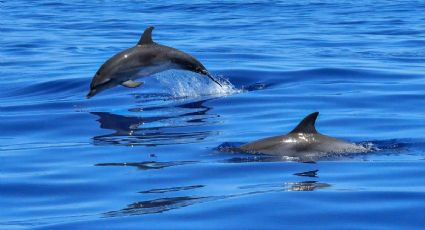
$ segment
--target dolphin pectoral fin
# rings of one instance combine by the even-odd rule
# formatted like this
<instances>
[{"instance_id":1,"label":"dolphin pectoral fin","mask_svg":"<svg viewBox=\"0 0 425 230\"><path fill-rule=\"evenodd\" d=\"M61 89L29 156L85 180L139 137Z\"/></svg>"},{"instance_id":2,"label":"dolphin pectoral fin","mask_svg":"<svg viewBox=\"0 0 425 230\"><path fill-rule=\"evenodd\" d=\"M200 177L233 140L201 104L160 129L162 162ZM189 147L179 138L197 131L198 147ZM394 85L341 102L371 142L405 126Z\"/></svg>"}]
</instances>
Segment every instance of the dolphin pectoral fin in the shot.
<instances>
[{"instance_id":1,"label":"dolphin pectoral fin","mask_svg":"<svg viewBox=\"0 0 425 230\"><path fill-rule=\"evenodd\" d=\"M120 84L123 86L130 88L136 88L144 84L142 83L144 82L136 82L132 80L127 80L129 81L126 81Z\"/></svg>"}]
</instances>

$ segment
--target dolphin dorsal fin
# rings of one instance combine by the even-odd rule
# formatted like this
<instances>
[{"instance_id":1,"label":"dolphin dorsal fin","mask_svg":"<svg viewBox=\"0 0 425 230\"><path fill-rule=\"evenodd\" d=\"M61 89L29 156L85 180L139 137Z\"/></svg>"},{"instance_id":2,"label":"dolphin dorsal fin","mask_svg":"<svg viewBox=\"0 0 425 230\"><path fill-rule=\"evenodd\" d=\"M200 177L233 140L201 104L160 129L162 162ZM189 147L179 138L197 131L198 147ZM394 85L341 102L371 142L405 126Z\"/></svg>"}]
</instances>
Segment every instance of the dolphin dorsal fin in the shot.
<instances>
[{"instance_id":1,"label":"dolphin dorsal fin","mask_svg":"<svg viewBox=\"0 0 425 230\"><path fill-rule=\"evenodd\" d=\"M319 112L314 112L305 117L290 133L318 133L316 130L315 126L315 122L319 114Z\"/></svg>"},{"instance_id":2,"label":"dolphin dorsal fin","mask_svg":"<svg viewBox=\"0 0 425 230\"><path fill-rule=\"evenodd\" d=\"M154 43L152 39L152 32L154 28L155 27L151 26L147 28L146 28L139 41L137 44L138 45L148 44L152 44Z\"/></svg>"}]
</instances>

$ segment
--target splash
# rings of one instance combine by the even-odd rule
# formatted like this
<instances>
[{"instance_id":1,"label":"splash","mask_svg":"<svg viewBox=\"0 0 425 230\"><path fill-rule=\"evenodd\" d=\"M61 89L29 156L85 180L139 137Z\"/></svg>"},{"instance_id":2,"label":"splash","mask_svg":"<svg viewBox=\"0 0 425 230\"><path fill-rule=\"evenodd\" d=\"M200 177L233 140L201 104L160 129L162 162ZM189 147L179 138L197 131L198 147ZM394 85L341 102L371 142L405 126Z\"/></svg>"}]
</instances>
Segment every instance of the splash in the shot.
<instances>
[{"instance_id":1,"label":"splash","mask_svg":"<svg viewBox=\"0 0 425 230\"><path fill-rule=\"evenodd\" d=\"M225 96L241 92L241 91L234 86L226 79L221 76L214 76L221 85L221 86L210 80L197 74L189 72L177 71L167 71L163 73L156 74L155 77L160 83L164 87L168 89L170 94L175 98L199 97L202 96Z\"/></svg>"},{"instance_id":2,"label":"splash","mask_svg":"<svg viewBox=\"0 0 425 230\"><path fill-rule=\"evenodd\" d=\"M360 143L355 144L364 148L364 151L365 153L370 152L374 152L382 150L382 149L378 147L378 146L371 142L364 142Z\"/></svg>"}]
</instances>

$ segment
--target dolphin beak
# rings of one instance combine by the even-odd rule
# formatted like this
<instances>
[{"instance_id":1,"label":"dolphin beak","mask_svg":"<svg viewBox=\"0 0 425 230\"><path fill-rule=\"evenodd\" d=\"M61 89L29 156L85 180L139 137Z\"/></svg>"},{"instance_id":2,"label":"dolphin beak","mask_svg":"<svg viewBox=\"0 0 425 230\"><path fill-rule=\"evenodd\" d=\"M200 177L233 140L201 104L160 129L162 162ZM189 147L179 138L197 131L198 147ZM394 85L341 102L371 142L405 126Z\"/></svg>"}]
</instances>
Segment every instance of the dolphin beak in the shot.
<instances>
[{"instance_id":1,"label":"dolphin beak","mask_svg":"<svg viewBox=\"0 0 425 230\"><path fill-rule=\"evenodd\" d=\"M96 94L96 89L91 89L87 95L86 96L87 100L88 99L92 97Z\"/></svg>"},{"instance_id":2,"label":"dolphin beak","mask_svg":"<svg viewBox=\"0 0 425 230\"><path fill-rule=\"evenodd\" d=\"M220 86L221 87L223 87L218 80L214 77L206 70L202 70L201 73L201 74L205 75L209 78L214 82Z\"/></svg>"}]
</instances>

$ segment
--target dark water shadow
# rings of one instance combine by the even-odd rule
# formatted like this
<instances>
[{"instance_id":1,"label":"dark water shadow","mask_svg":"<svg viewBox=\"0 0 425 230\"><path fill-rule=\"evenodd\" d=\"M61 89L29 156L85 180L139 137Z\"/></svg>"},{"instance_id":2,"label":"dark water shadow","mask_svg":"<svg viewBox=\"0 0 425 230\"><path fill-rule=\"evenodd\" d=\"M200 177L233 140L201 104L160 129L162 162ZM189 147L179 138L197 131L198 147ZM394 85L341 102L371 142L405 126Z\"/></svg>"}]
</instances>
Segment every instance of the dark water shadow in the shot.
<instances>
[{"instance_id":1,"label":"dark water shadow","mask_svg":"<svg viewBox=\"0 0 425 230\"><path fill-rule=\"evenodd\" d=\"M144 162L140 162L120 163L99 163L94 165L97 166L117 166L124 167L128 166L132 167L136 167L141 170L161 169L174 166L178 166L182 165L191 164L197 163L197 161L180 161L162 162L150 161L146 161Z\"/></svg>"},{"instance_id":2,"label":"dark water shadow","mask_svg":"<svg viewBox=\"0 0 425 230\"><path fill-rule=\"evenodd\" d=\"M191 190L205 187L205 185L192 185L190 186L182 186L166 188L151 189L149 190L141 191L138 193L147 194L155 194L172 192L176 192L180 191Z\"/></svg>"},{"instance_id":3,"label":"dark water shadow","mask_svg":"<svg viewBox=\"0 0 425 230\"><path fill-rule=\"evenodd\" d=\"M319 176L317 175L319 170L313 170L311 171L302 172L298 173L294 173L294 175L298 176L307 177L316 178Z\"/></svg>"},{"instance_id":4,"label":"dark water shadow","mask_svg":"<svg viewBox=\"0 0 425 230\"><path fill-rule=\"evenodd\" d=\"M120 210L104 213L105 217L129 216L136 215L152 214L156 213L160 213L171 210L182 208L191 205L208 201L214 199L213 197L198 197L182 196L180 197L161 198L157 199L137 202L127 205L127 207Z\"/></svg>"},{"instance_id":5,"label":"dark water shadow","mask_svg":"<svg viewBox=\"0 0 425 230\"><path fill-rule=\"evenodd\" d=\"M204 100L188 102L172 106L173 111L173 115L144 116L138 115L131 116L129 115L122 115L105 112L91 112L91 114L97 116L101 129L113 130L113 133L92 137L92 143L95 145L111 145L134 146L152 146L191 143L198 142L205 139L210 136L216 135L217 131L207 130L199 127L211 124L215 124L215 120L219 115L210 113L211 108L203 104L210 99L204 99ZM133 108L129 109L130 112L143 114L144 111L151 112L165 113L162 110L170 107L148 107L144 108Z\"/></svg>"}]
</instances>

